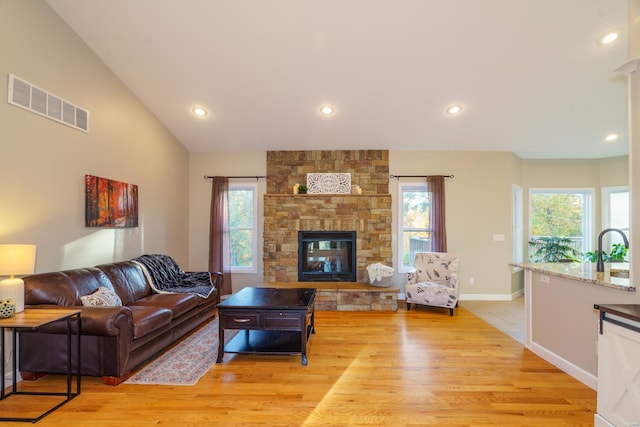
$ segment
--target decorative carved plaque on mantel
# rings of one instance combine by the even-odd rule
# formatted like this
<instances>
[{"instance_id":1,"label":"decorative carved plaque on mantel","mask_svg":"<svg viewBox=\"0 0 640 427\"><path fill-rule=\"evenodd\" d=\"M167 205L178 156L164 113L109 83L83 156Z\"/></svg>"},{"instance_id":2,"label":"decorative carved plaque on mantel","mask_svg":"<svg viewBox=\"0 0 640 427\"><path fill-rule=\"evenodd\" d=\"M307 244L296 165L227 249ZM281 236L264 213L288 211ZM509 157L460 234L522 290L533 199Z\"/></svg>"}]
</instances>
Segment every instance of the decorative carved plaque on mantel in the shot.
<instances>
[{"instance_id":1,"label":"decorative carved plaque on mantel","mask_svg":"<svg viewBox=\"0 0 640 427\"><path fill-rule=\"evenodd\" d=\"M347 194L351 193L351 173L307 173L307 194Z\"/></svg>"}]
</instances>

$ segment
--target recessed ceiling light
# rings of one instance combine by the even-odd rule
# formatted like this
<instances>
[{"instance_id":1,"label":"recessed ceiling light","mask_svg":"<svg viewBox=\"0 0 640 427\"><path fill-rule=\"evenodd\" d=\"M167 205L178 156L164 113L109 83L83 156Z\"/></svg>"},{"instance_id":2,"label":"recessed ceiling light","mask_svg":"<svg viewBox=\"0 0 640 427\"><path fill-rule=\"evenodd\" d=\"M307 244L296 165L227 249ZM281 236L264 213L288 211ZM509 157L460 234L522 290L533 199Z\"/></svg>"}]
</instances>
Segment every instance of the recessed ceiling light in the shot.
<instances>
[{"instance_id":1,"label":"recessed ceiling light","mask_svg":"<svg viewBox=\"0 0 640 427\"><path fill-rule=\"evenodd\" d=\"M199 117L204 117L208 115L208 114L207 110L201 107L194 107L192 110L193 114L194 114Z\"/></svg>"},{"instance_id":2,"label":"recessed ceiling light","mask_svg":"<svg viewBox=\"0 0 640 427\"><path fill-rule=\"evenodd\" d=\"M323 106L320 109L321 114L327 116L331 115L335 113L335 108L331 106L327 105Z\"/></svg>"},{"instance_id":3,"label":"recessed ceiling light","mask_svg":"<svg viewBox=\"0 0 640 427\"><path fill-rule=\"evenodd\" d=\"M610 142L614 141L618 139L619 135L615 133L611 133L605 137L605 141Z\"/></svg>"},{"instance_id":4,"label":"recessed ceiling light","mask_svg":"<svg viewBox=\"0 0 640 427\"><path fill-rule=\"evenodd\" d=\"M460 113L463 109L464 108L460 105L452 105L446 109L446 113L452 115L454 115Z\"/></svg>"},{"instance_id":5,"label":"recessed ceiling light","mask_svg":"<svg viewBox=\"0 0 640 427\"><path fill-rule=\"evenodd\" d=\"M598 43L601 45L607 45L612 43L618 39L620 35L620 31L610 31L599 38Z\"/></svg>"}]
</instances>

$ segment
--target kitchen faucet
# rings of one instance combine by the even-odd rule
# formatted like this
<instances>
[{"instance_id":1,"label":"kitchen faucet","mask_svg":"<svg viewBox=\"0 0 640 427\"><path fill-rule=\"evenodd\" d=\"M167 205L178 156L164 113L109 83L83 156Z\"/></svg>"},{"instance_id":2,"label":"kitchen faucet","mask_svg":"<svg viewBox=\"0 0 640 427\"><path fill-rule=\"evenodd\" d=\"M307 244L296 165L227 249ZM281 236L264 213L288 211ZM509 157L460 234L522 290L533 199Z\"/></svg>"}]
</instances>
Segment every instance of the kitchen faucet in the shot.
<instances>
[{"instance_id":1,"label":"kitchen faucet","mask_svg":"<svg viewBox=\"0 0 640 427\"><path fill-rule=\"evenodd\" d=\"M621 230L613 228L609 228L604 230L600 233L598 238L597 261L597 272L604 272L604 265L602 247L602 236L608 232L614 231L619 233L622 237L626 248L629 249L629 242L625 234Z\"/></svg>"}]
</instances>

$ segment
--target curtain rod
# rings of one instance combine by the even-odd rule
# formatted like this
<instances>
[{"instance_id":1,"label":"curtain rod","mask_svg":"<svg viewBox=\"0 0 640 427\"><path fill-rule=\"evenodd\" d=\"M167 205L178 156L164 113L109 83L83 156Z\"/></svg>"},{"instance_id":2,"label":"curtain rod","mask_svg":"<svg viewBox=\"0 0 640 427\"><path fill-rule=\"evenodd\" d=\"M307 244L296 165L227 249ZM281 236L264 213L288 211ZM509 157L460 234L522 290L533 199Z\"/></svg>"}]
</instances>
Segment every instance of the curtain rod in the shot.
<instances>
[{"instance_id":1,"label":"curtain rod","mask_svg":"<svg viewBox=\"0 0 640 427\"><path fill-rule=\"evenodd\" d=\"M266 176L227 176L224 178L236 179L240 179L244 178L249 179L249 178L258 180L259 179L263 179L268 177ZM205 174L204 179L211 179L215 177L216 176L210 176L206 175Z\"/></svg>"},{"instance_id":2,"label":"curtain rod","mask_svg":"<svg viewBox=\"0 0 640 427\"><path fill-rule=\"evenodd\" d=\"M442 176L445 178L449 178L453 179L455 175L390 175L390 179L411 178L425 178L438 176Z\"/></svg>"}]
</instances>

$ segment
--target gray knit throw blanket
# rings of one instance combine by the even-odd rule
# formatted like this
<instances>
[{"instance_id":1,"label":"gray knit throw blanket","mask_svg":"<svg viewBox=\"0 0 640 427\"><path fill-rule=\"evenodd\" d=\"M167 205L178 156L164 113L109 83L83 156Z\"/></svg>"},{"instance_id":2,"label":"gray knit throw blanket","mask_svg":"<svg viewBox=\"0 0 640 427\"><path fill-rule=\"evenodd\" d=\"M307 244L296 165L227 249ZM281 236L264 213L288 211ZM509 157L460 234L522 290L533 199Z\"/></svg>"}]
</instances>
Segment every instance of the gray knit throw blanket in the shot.
<instances>
[{"instance_id":1,"label":"gray knit throw blanket","mask_svg":"<svg viewBox=\"0 0 640 427\"><path fill-rule=\"evenodd\" d=\"M195 293L205 298L209 296L214 289L210 272L184 272L170 256L158 254L151 254L138 257L132 260L144 265L151 279L156 290L163 292L186 293Z\"/></svg>"}]
</instances>

